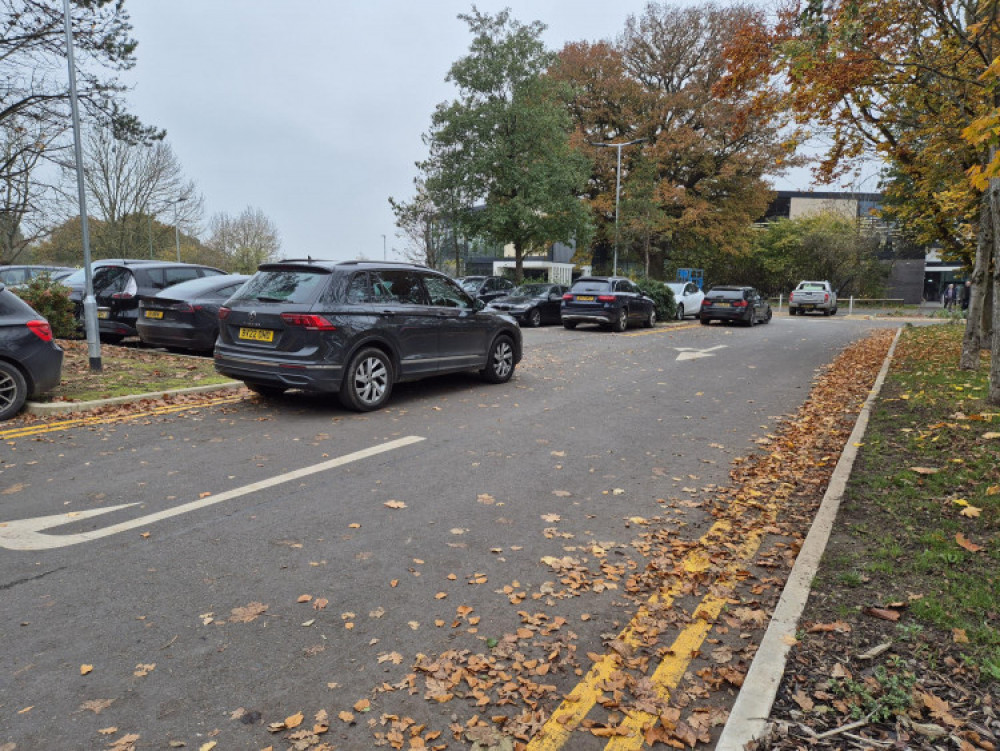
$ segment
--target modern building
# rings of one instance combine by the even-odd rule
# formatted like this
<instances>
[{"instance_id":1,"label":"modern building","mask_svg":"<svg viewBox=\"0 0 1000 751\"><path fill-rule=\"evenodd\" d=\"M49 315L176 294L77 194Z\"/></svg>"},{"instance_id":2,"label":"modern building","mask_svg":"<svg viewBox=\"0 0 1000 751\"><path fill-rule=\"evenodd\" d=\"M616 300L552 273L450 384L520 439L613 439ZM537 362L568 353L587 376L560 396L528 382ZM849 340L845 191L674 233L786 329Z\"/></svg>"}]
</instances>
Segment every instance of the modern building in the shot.
<instances>
[{"instance_id":1,"label":"modern building","mask_svg":"<svg viewBox=\"0 0 1000 751\"><path fill-rule=\"evenodd\" d=\"M863 227L880 235L883 243L882 257L890 267L886 294L887 298L900 299L907 304L917 304L926 300L940 300L943 291L949 283L964 282L965 272L960 264L942 261L937 248L916 248L908 245L895 225L879 216L883 198L879 193L778 191L761 222L772 221L779 218L797 218L823 213L835 213L856 221Z\"/></svg>"}]
</instances>

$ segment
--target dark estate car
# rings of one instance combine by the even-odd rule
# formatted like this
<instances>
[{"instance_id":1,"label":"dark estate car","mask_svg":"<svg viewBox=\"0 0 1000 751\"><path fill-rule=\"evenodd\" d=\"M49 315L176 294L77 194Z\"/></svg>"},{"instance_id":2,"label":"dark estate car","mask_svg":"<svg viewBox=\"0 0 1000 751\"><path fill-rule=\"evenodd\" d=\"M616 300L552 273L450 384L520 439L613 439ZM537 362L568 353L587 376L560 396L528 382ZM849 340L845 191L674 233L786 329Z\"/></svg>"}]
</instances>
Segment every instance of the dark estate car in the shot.
<instances>
[{"instance_id":1,"label":"dark estate car","mask_svg":"<svg viewBox=\"0 0 1000 751\"><path fill-rule=\"evenodd\" d=\"M242 286L249 276L235 274L203 277L179 283L153 295L140 295L138 299L138 316L136 327L140 339L143 343L153 346L200 352L209 352L213 349L219 330L218 310L226 300Z\"/></svg>"},{"instance_id":2,"label":"dark estate car","mask_svg":"<svg viewBox=\"0 0 1000 751\"><path fill-rule=\"evenodd\" d=\"M773 316L769 302L758 291L751 287L720 287L713 287L705 296L699 314L700 322L706 326L713 320L724 322L738 321L748 326L752 326L759 322L768 324Z\"/></svg>"},{"instance_id":3,"label":"dark estate car","mask_svg":"<svg viewBox=\"0 0 1000 751\"><path fill-rule=\"evenodd\" d=\"M511 318L483 310L483 303L472 298L446 275L415 264L357 261L342 262L299 260L265 264L219 311L220 330L215 349L215 368L222 374L245 382L249 388L265 396L277 395L290 388L338 394L344 406L361 412L377 409L385 404L395 383L439 374L476 370L490 383L508 382L522 356L521 330Z\"/></svg>"},{"instance_id":4,"label":"dark estate car","mask_svg":"<svg viewBox=\"0 0 1000 751\"><path fill-rule=\"evenodd\" d=\"M465 276L457 280L464 291L474 298L478 298L487 303L497 298L511 295L515 286L511 280L498 276Z\"/></svg>"},{"instance_id":5,"label":"dark estate car","mask_svg":"<svg viewBox=\"0 0 1000 751\"><path fill-rule=\"evenodd\" d=\"M97 306L97 314L101 339L112 344L118 343L125 337L137 335L138 304L140 296L151 296L162 290L179 283L207 276L221 275L226 272L213 267L175 262L122 260L101 262L99 268L93 269L93 288ZM70 298L77 302L77 317L82 321L82 308L83 286L82 281L80 286L72 285Z\"/></svg>"},{"instance_id":6,"label":"dark estate car","mask_svg":"<svg viewBox=\"0 0 1000 751\"><path fill-rule=\"evenodd\" d=\"M71 267L44 265L9 265L0 267L0 282L8 286L22 285L26 284L32 279L43 274L48 274L50 278L56 281L64 278L76 270Z\"/></svg>"},{"instance_id":7,"label":"dark estate car","mask_svg":"<svg viewBox=\"0 0 1000 751\"><path fill-rule=\"evenodd\" d=\"M624 332L630 323L640 323L647 327L654 327L656 320L655 303L651 298L644 296L636 285L629 279L618 277L591 277L580 277L564 296L561 308L561 318L565 328L572 329L580 323L595 323L618 332Z\"/></svg>"},{"instance_id":8,"label":"dark estate car","mask_svg":"<svg viewBox=\"0 0 1000 751\"><path fill-rule=\"evenodd\" d=\"M53 340L52 332L48 322L15 294L0 284L0 420L8 419L19 411L28 397L54 388L60 384L63 351Z\"/></svg>"},{"instance_id":9,"label":"dark estate car","mask_svg":"<svg viewBox=\"0 0 1000 751\"><path fill-rule=\"evenodd\" d=\"M548 283L528 283L516 288L507 296L496 298L487 305L487 310L505 313L515 318L519 324L536 327L544 323L559 323L561 319L561 309L562 296L568 290L565 286Z\"/></svg>"}]
</instances>

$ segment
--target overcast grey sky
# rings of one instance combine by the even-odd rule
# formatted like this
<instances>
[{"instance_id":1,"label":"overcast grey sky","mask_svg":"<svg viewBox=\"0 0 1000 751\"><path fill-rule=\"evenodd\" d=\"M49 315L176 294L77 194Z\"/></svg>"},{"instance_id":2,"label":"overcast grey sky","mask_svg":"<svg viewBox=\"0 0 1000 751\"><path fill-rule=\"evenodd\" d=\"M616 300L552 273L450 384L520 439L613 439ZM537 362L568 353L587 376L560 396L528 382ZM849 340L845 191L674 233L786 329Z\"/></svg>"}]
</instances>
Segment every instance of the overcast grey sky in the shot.
<instances>
[{"instance_id":1,"label":"overcast grey sky","mask_svg":"<svg viewBox=\"0 0 1000 751\"><path fill-rule=\"evenodd\" d=\"M374 259L401 247L387 198L411 198L416 161L427 156L420 136L427 131L435 105L456 95L445 77L452 63L467 52L471 39L467 24L456 17L471 10L472 3L455 0L239 0L130 0L126 4L133 21L138 63L126 79L135 86L128 99L134 112L145 121L167 130L167 138L188 176L196 182L205 199L205 220L220 210L235 216L248 206L259 208L278 226L284 256L350 259L362 254ZM623 30L627 16L641 14L646 0L546 0L497 2L480 0L476 7L492 14L507 6L522 24L538 20L547 25L545 44L557 51L568 41L612 39ZM777 187L808 188L784 182Z\"/></svg>"}]
</instances>

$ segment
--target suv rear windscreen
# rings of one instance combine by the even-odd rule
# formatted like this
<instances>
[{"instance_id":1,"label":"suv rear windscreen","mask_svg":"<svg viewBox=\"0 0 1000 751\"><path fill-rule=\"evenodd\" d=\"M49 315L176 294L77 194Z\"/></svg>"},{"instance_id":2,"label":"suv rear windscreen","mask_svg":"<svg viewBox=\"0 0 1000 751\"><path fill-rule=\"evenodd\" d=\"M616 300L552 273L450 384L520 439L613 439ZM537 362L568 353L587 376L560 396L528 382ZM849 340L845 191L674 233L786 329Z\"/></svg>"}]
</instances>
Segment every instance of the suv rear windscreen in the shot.
<instances>
[{"instance_id":1,"label":"suv rear windscreen","mask_svg":"<svg viewBox=\"0 0 1000 751\"><path fill-rule=\"evenodd\" d=\"M710 291L706 296L707 299L732 300L740 300L744 298L744 294L743 290L733 289L719 289Z\"/></svg>"},{"instance_id":2,"label":"suv rear windscreen","mask_svg":"<svg viewBox=\"0 0 1000 751\"><path fill-rule=\"evenodd\" d=\"M232 302L243 301L282 302L305 304L312 301L330 278L330 274L324 272L298 269L274 269L265 271L258 271L231 300Z\"/></svg>"},{"instance_id":3,"label":"suv rear windscreen","mask_svg":"<svg viewBox=\"0 0 1000 751\"><path fill-rule=\"evenodd\" d=\"M602 280L582 280L575 283L570 291L575 294L582 293L601 293L610 291L610 286L609 282Z\"/></svg>"}]
</instances>

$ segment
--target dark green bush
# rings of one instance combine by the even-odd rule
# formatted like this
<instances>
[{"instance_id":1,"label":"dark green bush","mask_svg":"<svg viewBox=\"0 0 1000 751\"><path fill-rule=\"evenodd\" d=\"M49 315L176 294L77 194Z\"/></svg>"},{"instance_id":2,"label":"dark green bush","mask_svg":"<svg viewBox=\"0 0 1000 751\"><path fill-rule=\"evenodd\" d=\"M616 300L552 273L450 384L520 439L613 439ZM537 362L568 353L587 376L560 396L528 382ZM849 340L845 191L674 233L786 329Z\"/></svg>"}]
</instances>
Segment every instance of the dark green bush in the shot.
<instances>
[{"instance_id":1,"label":"dark green bush","mask_svg":"<svg viewBox=\"0 0 1000 751\"><path fill-rule=\"evenodd\" d=\"M56 338L79 338L75 314L75 305L70 299L70 289L57 282L53 282L47 272L33 278L23 287L12 290L48 321Z\"/></svg>"},{"instance_id":2,"label":"dark green bush","mask_svg":"<svg viewBox=\"0 0 1000 751\"><path fill-rule=\"evenodd\" d=\"M656 307L656 314L659 321L672 320L676 317L676 302L672 290L661 281L646 277L642 277L634 280L643 294L653 299Z\"/></svg>"}]
</instances>

